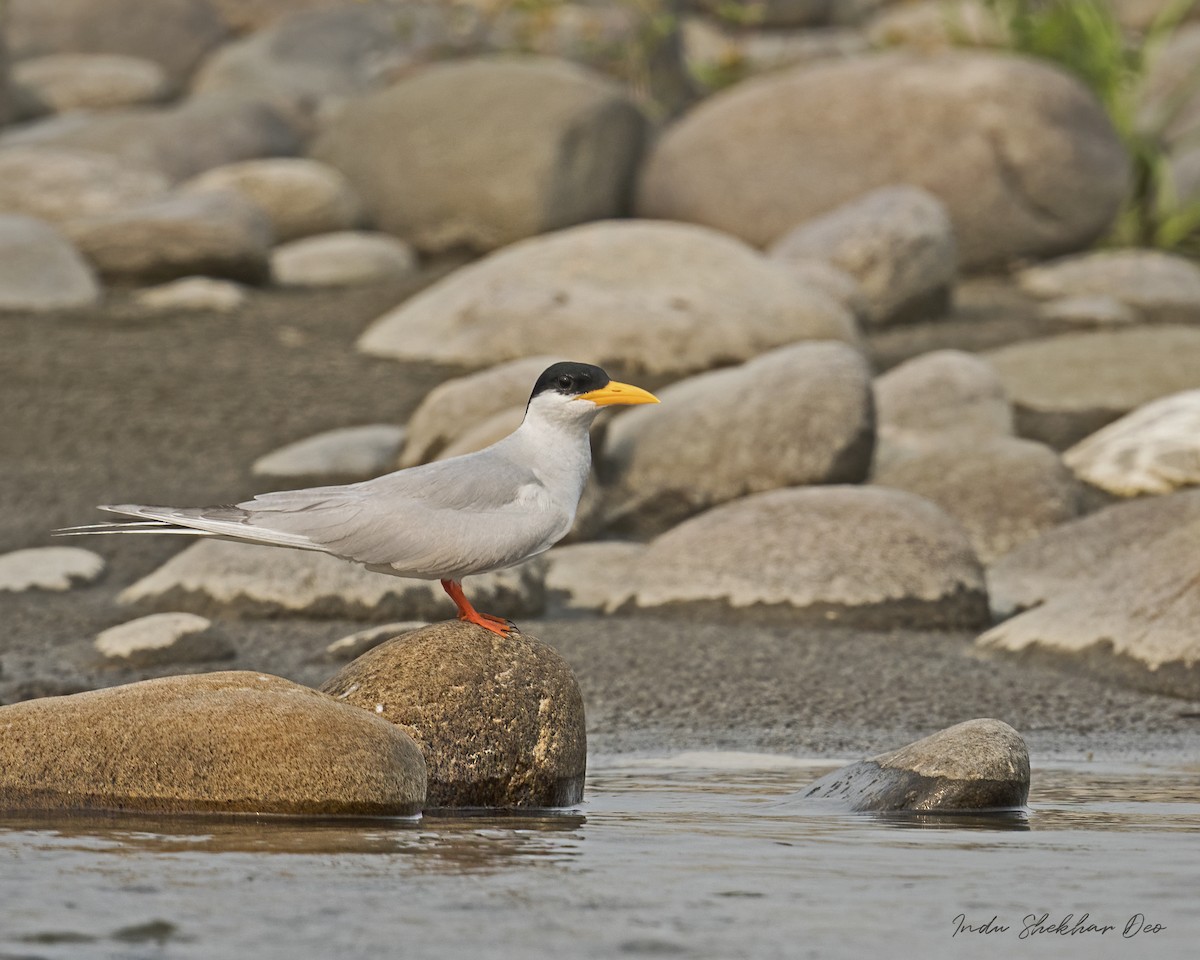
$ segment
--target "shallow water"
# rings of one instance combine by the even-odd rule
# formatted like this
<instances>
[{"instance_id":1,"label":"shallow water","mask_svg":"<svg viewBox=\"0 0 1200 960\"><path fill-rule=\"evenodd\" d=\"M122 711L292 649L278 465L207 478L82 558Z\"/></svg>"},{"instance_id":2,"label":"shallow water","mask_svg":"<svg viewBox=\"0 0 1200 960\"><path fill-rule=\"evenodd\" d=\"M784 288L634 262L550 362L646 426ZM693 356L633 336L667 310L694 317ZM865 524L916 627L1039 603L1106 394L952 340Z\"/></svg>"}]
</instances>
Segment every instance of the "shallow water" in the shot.
<instances>
[{"instance_id":1,"label":"shallow water","mask_svg":"<svg viewBox=\"0 0 1200 960\"><path fill-rule=\"evenodd\" d=\"M428 816L420 821L297 822L281 819L0 817L0 958L289 958L321 957L490 958L650 956L723 958L1060 956L1115 957L1195 957L1200 935L1200 768L1142 768L1096 764L1036 768L1029 810L1023 816L878 818L797 806L788 796L835 765L756 755L696 754L667 758L593 760L586 802L574 812L540 816ZM1077 927L1086 912L1084 927L1113 927L1109 931L1021 933L1027 928ZM1150 929L1125 937L1127 923L1140 914ZM994 933L969 932L993 919Z\"/></svg>"}]
</instances>

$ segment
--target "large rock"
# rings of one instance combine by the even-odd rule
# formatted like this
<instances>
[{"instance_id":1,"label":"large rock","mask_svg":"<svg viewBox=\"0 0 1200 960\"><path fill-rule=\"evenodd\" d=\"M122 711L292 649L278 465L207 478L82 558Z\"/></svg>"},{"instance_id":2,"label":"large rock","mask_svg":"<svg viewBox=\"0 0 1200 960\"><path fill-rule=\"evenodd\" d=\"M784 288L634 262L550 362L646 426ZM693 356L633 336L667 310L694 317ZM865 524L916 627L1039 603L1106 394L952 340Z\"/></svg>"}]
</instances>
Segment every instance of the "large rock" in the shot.
<instances>
[{"instance_id":1,"label":"large rock","mask_svg":"<svg viewBox=\"0 0 1200 960\"><path fill-rule=\"evenodd\" d=\"M1022 736L1008 724L994 719L978 719L960 723L897 749L856 763L820 778L800 794L801 799L834 801L857 812L887 812L892 811L943 812L997 811L1025 807L1031 782L1028 750Z\"/></svg>"},{"instance_id":2,"label":"large rock","mask_svg":"<svg viewBox=\"0 0 1200 960\"><path fill-rule=\"evenodd\" d=\"M133 667L152 667L168 664L203 662L232 658L237 653L222 631L209 620L194 614L179 612L170 612L149 615L108 628L97 635L93 643L95 649L108 663Z\"/></svg>"},{"instance_id":3,"label":"large rock","mask_svg":"<svg viewBox=\"0 0 1200 960\"><path fill-rule=\"evenodd\" d=\"M414 275L418 268L417 257L411 246L404 241L389 234L360 231L341 231L302 238L276 247L271 256L271 274L276 283L285 286L312 287L337 287L364 284L402 281Z\"/></svg>"},{"instance_id":4,"label":"large rock","mask_svg":"<svg viewBox=\"0 0 1200 960\"><path fill-rule=\"evenodd\" d=\"M640 155L646 120L622 91L605 80L568 64L545 60L496 60L446 64L428 68L410 79L346 104L312 146L314 155L346 173L372 212L377 226L432 252L461 247L487 251L539 233L624 213L634 168Z\"/></svg>"},{"instance_id":5,"label":"large rock","mask_svg":"<svg viewBox=\"0 0 1200 960\"><path fill-rule=\"evenodd\" d=\"M134 57L97 54L58 54L20 61L12 70L12 79L39 110L56 113L79 109L88 110L105 109L157 102L165 99L169 90L169 80L163 68L152 60Z\"/></svg>"},{"instance_id":6,"label":"large rock","mask_svg":"<svg viewBox=\"0 0 1200 960\"><path fill-rule=\"evenodd\" d=\"M942 446L887 464L875 472L874 481L879 485L910 491L936 503L963 526L979 559L987 563L1045 531L1077 516L1083 506L1080 486L1054 450L1040 443L1009 437L998 437L964 446Z\"/></svg>"},{"instance_id":7,"label":"large rock","mask_svg":"<svg viewBox=\"0 0 1200 960\"><path fill-rule=\"evenodd\" d=\"M1200 267L1186 258L1161 251L1126 249L1086 253L1027 268L1018 275L1021 289L1040 299L1087 296L1108 296L1131 308L1146 321L1162 323L1200 323Z\"/></svg>"},{"instance_id":8,"label":"large rock","mask_svg":"<svg viewBox=\"0 0 1200 960\"><path fill-rule=\"evenodd\" d=\"M338 428L295 441L258 458L252 466L252 473L259 476L295 478L332 477L359 480L369 479L387 473L392 467L405 437L404 428L389 424L371 424L354 427Z\"/></svg>"},{"instance_id":9,"label":"large rock","mask_svg":"<svg viewBox=\"0 0 1200 960\"><path fill-rule=\"evenodd\" d=\"M0 151L0 211L26 215L57 223L111 212L162 197L169 189L169 180L153 168L139 166L104 153L36 147L10 147Z\"/></svg>"},{"instance_id":10,"label":"large rock","mask_svg":"<svg viewBox=\"0 0 1200 960\"><path fill-rule=\"evenodd\" d=\"M1043 604L1011 618L977 638L980 650L1015 655L1032 664L1047 663L1076 672L1084 671L1147 690L1200 700L1200 637L1195 628L1200 615L1200 556L1196 549L1200 522L1185 522L1177 512L1174 527L1150 542L1141 537L1135 542L1121 545L1072 585L1054 591Z\"/></svg>"},{"instance_id":11,"label":"large rock","mask_svg":"<svg viewBox=\"0 0 1200 960\"><path fill-rule=\"evenodd\" d=\"M657 537L628 573L636 589L622 607L632 612L678 613L695 617L732 616L788 623L835 621L862 628L908 626L929 627L981 625L989 618L983 573L963 530L936 505L909 493L881 488L833 486L775 490L753 495L710 510Z\"/></svg>"},{"instance_id":12,"label":"large rock","mask_svg":"<svg viewBox=\"0 0 1200 960\"><path fill-rule=\"evenodd\" d=\"M432 620L448 612L450 602L436 581L416 580L383 575L322 553L204 539L183 551L161 567L122 591L118 602L145 611L180 610L198 613L270 617L282 615L375 620L412 619ZM511 617L540 614L543 604L541 561L534 559L519 566L469 578L465 591L477 608L498 616Z\"/></svg>"},{"instance_id":13,"label":"large rock","mask_svg":"<svg viewBox=\"0 0 1200 960\"><path fill-rule=\"evenodd\" d=\"M982 356L995 367L1014 405L1018 434L1064 449L1139 406L1164 396L1200 387L1200 331L1192 326L1166 325L1147 328L1075 333L1017 343L985 352Z\"/></svg>"},{"instance_id":14,"label":"large rock","mask_svg":"<svg viewBox=\"0 0 1200 960\"><path fill-rule=\"evenodd\" d=\"M1115 495L1124 497L1170 493L1182 487L1200 485L1200 389L1169 396L1147 404L1078 443L1064 454L1064 461L1081 480Z\"/></svg>"},{"instance_id":15,"label":"large rock","mask_svg":"<svg viewBox=\"0 0 1200 960\"><path fill-rule=\"evenodd\" d=\"M37 0L10 0L5 5L7 39L14 56L21 59L49 54L72 53L115 54L148 59L160 63L176 87L183 83L203 56L223 39L227 30L209 0L155 0L150 5L143 0Z\"/></svg>"},{"instance_id":16,"label":"large rock","mask_svg":"<svg viewBox=\"0 0 1200 960\"><path fill-rule=\"evenodd\" d=\"M616 418L607 432L600 461L600 476L613 484L605 496L607 523L623 531L642 535L659 533L696 512L750 493L803 484L862 482L869 474L874 436L870 369L859 352L843 343L802 343L774 350L735 368L706 373L671 385L658 392L662 403L651 418L632 410Z\"/></svg>"},{"instance_id":17,"label":"large rock","mask_svg":"<svg viewBox=\"0 0 1200 960\"><path fill-rule=\"evenodd\" d=\"M1178 529L1200 529L1200 492L1184 492L1111 506L1086 517L1062 525L1014 549L989 567L986 574L994 617L1003 618L1079 591L1127 549L1148 550L1168 534Z\"/></svg>"},{"instance_id":18,"label":"large rock","mask_svg":"<svg viewBox=\"0 0 1200 960\"><path fill-rule=\"evenodd\" d=\"M7 131L0 138L0 147L27 146L106 154L127 165L155 170L173 181L185 180L213 167L258 157L291 155L299 152L302 140L297 129L284 113L268 103L236 97L215 96L193 97L173 106L132 108L95 113L76 112Z\"/></svg>"},{"instance_id":19,"label":"large rock","mask_svg":"<svg viewBox=\"0 0 1200 960\"><path fill-rule=\"evenodd\" d=\"M0 810L100 809L145 812L199 812L268 814L406 816L420 813L426 792L422 754L407 734L377 717L280 678L256 672L227 672L156 679L72 696L43 698L0 708Z\"/></svg>"},{"instance_id":20,"label":"large rock","mask_svg":"<svg viewBox=\"0 0 1200 960\"><path fill-rule=\"evenodd\" d=\"M249 283L261 283L269 277L270 223L257 207L231 194L175 194L140 205L71 221L66 226L69 236L105 279L114 283L138 284L155 283L198 275L222 277Z\"/></svg>"},{"instance_id":21,"label":"large rock","mask_svg":"<svg viewBox=\"0 0 1200 960\"><path fill-rule=\"evenodd\" d=\"M211 169L182 185L185 191L232 191L260 207L270 220L276 242L284 242L314 235L352 229L360 223L363 213L360 201L344 176L330 167L310 159L285 157L250 160Z\"/></svg>"},{"instance_id":22,"label":"large rock","mask_svg":"<svg viewBox=\"0 0 1200 960\"><path fill-rule=\"evenodd\" d=\"M847 272L859 282L866 299L866 323L876 327L935 317L947 312L958 263L954 235L945 207L931 194L917 187L899 186L879 189L817 218L808 220L782 236L772 246L769 254L785 263L824 260Z\"/></svg>"},{"instance_id":23,"label":"large rock","mask_svg":"<svg viewBox=\"0 0 1200 960\"><path fill-rule=\"evenodd\" d=\"M76 248L59 230L40 220L20 215L0 215L0 310L23 310L36 311L89 306L100 300L100 289L92 270Z\"/></svg>"},{"instance_id":24,"label":"large rock","mask_svg":"<svg viewBox=\"0 0 1200 960\"><path fill-rule=\"evenodd\" d=\"M325 693L376 714L411 734L423 751L428 771L427 807L564 807L582 800L586 765L586 735L582 696L570 667L558 654L532 636L518 634L505 638L473 625L454 621L437 623L377 646L341 670L321 687Z\"/></svg>"},{"instance_id":25,"label":"large rock","mask_svg":"<svg viewBox=\"0 0 1200 960\"><path fill-rule=\"evenodd\" d=\"M893 368L875 380L874 389L877 426L876 470L889 463L914 454L949 445L964 447L976 442L1012 435L1014 429L1013 412L998 374L990 364L974 355L955 350L940 350L920 355Z\"/></svg>"},{"instance_id":26,"label":"large rock","mask_svg":"<svg viewBox=\"0 0 1200 960\"><path fill-rule=\"evenodd\" d=\"M88 550L72 547L39 547L18 550L0 554L0 593L33 590L63 591L96 581L104 572L106 565L102 557Z\"/></svg>"},{"instance_id":27,"label":"large rock","mask_svg":"<svg viewBox=\"0 0 1200 960\"><path fill-rule=\"evenodd\" d=\"M639 221L614 221L582 226L516 244L450 275L376 321L359 340L359 348L377 356L471 366L551 352L631 371L676 376L751 357L777 346L811 338L856 341L855 323L845 309L827 297L804 288L781 267L731 237L697 226Z\"/></svg>"},{"instance_id":28,"label":"large rock","mask_svg":"<svg viewBox=\"0 0 1200 960\"><path fill-rule=\"evenodd\" d=\"M648 548L645 544L612 540L557 545L546 554L547 570L545 581L548 603L559 605L569 610L601 611L618 607L630 597L637 586L629 574Z\"/></svg>"},{"instance_id":29,"label":"large rock","mask_svg":"<svg viewBox=\"0 0 1200 960\"><path fill-rule=\"evenodd\" d=\"M764 247L798 224L883 185L908 183L923 187L944 203L954 227L963 266L975 268L1030 256L1043 256L1081 249L1107 229L1126 193L1129 163L1124 150L1099 103L1075 78L1043 62L987 53L953 51L927 57L901 52L854 58L786 71L743 83L708 100L664 134L644 167L637 208L641 216L693 221L726 230Z\"/></svg>"}]
</instances>

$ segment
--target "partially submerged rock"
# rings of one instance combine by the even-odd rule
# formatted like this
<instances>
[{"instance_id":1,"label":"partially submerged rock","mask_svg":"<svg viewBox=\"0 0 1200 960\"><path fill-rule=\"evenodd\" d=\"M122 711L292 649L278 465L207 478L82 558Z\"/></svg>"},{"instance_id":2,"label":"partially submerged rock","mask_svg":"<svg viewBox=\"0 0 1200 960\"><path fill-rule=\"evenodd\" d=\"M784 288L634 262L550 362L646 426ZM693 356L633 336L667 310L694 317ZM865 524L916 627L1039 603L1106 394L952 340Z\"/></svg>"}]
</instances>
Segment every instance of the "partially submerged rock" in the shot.
<instances>
[{"instance_id":1,"label":"partially submerged rock","mask_svg":"<svg viewBox=\"0 0 1200 960\"><path fill-rule=\"evenodd\" d=\"M390 724L315 691L273 676L238 671L157 679L69 696L43 698L0 708L0 810L98 809L142 812L408 816L420 812L425 798L425 766L419 749L407 734Z\"/></svg>"},{"instance_id":2,"label":"partially submerged rock","mask_svg":"<svg viewBox=\"0 0 1200 960\"><path fill-rule=\"evenodd\" d=\"M324 693L378 715L411 734L424 753L428 771L428 807L564 807L582 800L586 760L586 736L581 692L569 666L556 652L532 636L518 634L505 638L473 625L448 620L385 642L352 662L322 686Z\"/></svg>"},{"instance_id":3,"label":"partially submerged rock","mask_svg":"<svg viewBox=\"0 0 1200 960\"><path fill-rule=\"evenodd\" d=\"M237 653L222 631L206 618L183 612L166 612L135 619L104 630L94 640L94 648L109 664L136 667L151 667L167 664L205 662L231 658Z\"/></svg>"},{"instance_id":4,"label":"partially submerged rock","mask_svg":"<svg viewBox=\"0 0 1200 960\"><path fill-rule=\"evenodd\" d=\"M918 812L973 812L1010 810L1027 804L1030 781L1029 750L1017 730L996 719L978 719L960 723L898 749L856 763L822 777L799 795L802 800L832 800L857 812L913 811Z\"/></svg>"},{"instance_id":5,"label":"partially submerged rock","mask_svg":"<svg viewBox=\"0 0 1200 960\"><path fill-rule=\"evenodd\" d=\"M56 546L23 549L0 554L0 591L20 592L30 590L64 591L76 586L94 582L103 574L106 564L102 557L86 549Z\"/></svg>"},{"instance_id":6,"label":"partially submerged rock","mask_svg":"<svg viewBox=\"0 0 1200 960\"><path fill-rule=\"evenodd\" d=\"M249 298L245 287L234 282L199 276L190 276L155 286L139 289L133 296L133 302L150 311L162 313L189 312L202 312L231 313L243 306Z\"/></svg>"}]
</instances>

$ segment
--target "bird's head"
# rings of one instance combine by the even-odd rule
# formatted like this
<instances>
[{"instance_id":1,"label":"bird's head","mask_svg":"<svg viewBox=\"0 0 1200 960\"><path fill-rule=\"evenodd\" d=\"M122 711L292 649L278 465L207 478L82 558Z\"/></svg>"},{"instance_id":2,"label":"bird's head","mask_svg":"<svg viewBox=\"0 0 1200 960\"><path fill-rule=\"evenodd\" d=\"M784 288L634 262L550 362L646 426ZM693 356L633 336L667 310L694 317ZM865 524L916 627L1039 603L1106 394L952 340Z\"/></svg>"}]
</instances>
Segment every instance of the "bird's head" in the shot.
<instances>
[{"instance_id":1,"label":"bird's head","mask_svg":"<svg viewBox=\"0 0 1200 960\"><path fill-rule=\"evenodd\" d=\"M527 413L535 413L548 419L561 419L590 421L601 407L613 405L628 405L658 403L658 399L647 391L632 385L612 380L602 368L589 364L573 362L559 362L548 367L537 380L530 397Z\"/></svg>"}]
</instances>

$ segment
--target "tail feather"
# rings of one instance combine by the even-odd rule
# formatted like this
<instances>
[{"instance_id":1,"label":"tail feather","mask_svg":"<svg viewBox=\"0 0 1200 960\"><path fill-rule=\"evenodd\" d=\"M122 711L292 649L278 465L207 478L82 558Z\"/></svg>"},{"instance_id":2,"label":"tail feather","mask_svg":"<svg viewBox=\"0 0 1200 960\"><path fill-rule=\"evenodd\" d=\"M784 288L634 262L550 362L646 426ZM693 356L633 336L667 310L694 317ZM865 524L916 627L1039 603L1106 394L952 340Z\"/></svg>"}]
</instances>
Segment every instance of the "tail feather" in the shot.
<instances>
[{"instance_id":1,"label":"tail feather","mask_svg":"<svg viewBox=\"0 0 1200 960\"><path fill-rule=\"evenodd\" d=\"M97 509L134 518L68 527L53 531L52 535L62 537L130 533L170 534L199 537L213 537L244 542L318 550L323 549L304 536L257 527L245 509L236 507L188 508L183 509L132 504L100 505Z\"/></svg>"}]
</instances>

